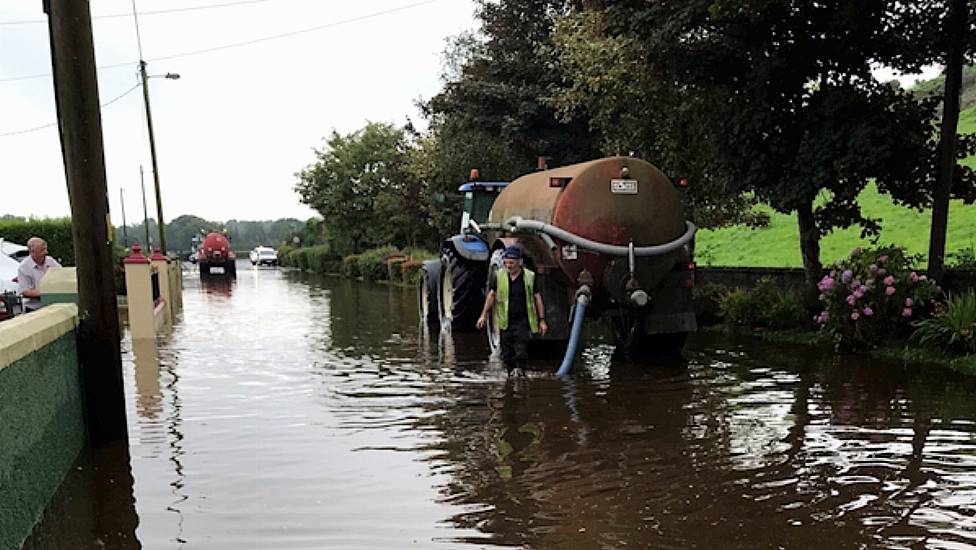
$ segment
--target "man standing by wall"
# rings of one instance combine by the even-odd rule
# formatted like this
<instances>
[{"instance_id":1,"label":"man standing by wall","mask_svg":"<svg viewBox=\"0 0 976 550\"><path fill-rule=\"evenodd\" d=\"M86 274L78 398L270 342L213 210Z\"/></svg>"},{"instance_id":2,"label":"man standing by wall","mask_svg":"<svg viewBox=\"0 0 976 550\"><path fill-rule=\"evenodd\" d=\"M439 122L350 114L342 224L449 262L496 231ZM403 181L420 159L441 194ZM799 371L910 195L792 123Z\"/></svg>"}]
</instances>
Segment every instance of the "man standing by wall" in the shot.
<instances>
[{"instance_id":1,"label":"man standing by wall","mask_svg":"<svg viewBox=\"0 0 976 550\"><path fill-rule=\"evenodd\" d=\"M477 322L478 329L482 329L486 324L488 315L494 306L495 322L500 331L501 340L500 345L501 360L505 363L509 375L524 376L524 371L527 361L527 348L532 334L545 335L548 329L545 319L545 311L541 293L535 289L535 274L522 266L522 250L517 246L509 246L503 253L504 269L500 269L491 275L483 311Z\"/></svg>"},{"instance_id":2,"label":"man standing by wall","mask_svg":"<svg viewBox=\"0 0 976 550\"><path fill-rule=\"evenodd\" d=\"M47 256L48 251L46 241L38 237L31 237L27 243L29 256L22 261L18 269L18 283L24 298L24 312L34 311L41 307L40 292L41 281L51 267L58 268L62 266L55 260Z\"/></svg>"}]
</instances>

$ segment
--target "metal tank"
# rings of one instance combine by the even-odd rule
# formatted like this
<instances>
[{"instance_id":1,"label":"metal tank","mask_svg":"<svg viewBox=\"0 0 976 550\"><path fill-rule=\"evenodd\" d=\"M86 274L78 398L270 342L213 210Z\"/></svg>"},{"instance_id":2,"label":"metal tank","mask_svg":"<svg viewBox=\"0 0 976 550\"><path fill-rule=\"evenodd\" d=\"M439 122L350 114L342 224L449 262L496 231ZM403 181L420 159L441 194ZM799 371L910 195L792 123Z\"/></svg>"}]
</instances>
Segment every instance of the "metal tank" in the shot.
<instances>
[{"instance_id":1,"label":"metal tank","mask_svg":"<svg viewBox=\"0 0 976 550\"><path fill-rule=\"evenodd\" d=\"M496 242L496 248L515 239L523 246L536 271L570 292L584 284L592 290L596 310L615 304L647 305L642 300L654 300L655 290L677 266L687 265L687 252L684 247L694 233L694 226L685 221L680 194L672 180L650 163L636 158L617 156L528 174L515 180L500 193L489 214L490 225L505 229Z\"/></svg>"}]
</instances>

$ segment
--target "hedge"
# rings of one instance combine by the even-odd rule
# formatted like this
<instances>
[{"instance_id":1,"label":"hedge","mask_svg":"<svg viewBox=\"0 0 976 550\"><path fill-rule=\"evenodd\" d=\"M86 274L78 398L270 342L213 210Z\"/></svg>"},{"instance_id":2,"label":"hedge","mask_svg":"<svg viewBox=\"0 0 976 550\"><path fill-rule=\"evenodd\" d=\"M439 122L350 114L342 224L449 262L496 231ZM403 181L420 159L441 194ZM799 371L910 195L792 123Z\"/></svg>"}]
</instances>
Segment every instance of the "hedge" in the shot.
<instances>
[{"instance_id":1,"label":"hedge","mask_svg":"<svg viewBox=\"0 0 976 550\"><path fill-rule=\"evenodd\" d=\"M311 272L338 274L352 278L362 278L369 281L388 281L399 284L415 285L419 280L419 271L424 259L437 258L436 253L420 249L401 251L395 247L388 246L367 250L361 254L342 257L332 254L327 244L313 247L295 248L282 248L285 253L279 255L283 265L295 267Z\"/></svg>"},{"instance_id":2,"label":"hedge","mask_svg":"<svg viewBox=\"0 0 976 550\"><path fill-rule=\"evenodd\" d=\"M23 245L33 236L39 236L47 241L49 254L63 265L70 266L75 264L72 231L70 218L47 218L43 219L30 219L25 221L15 220L0 220L0 238Z\"/></svg>"}]
</instances>

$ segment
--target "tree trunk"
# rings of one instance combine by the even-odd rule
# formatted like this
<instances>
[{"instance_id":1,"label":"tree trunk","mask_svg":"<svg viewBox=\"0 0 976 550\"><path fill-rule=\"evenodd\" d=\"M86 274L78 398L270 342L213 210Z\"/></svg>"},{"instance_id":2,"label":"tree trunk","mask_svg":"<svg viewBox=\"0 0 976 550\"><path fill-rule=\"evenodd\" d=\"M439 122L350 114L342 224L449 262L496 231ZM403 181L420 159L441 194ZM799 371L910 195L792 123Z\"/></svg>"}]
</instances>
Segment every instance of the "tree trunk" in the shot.
<instances>
[{"instance_id":1,"label":"tree trunk","mask_svg":"<svg viewBox=\"0 0 976 550\"><path fill-rule=\"evenodd\" d=\"M949 48L946 61L943 109L943 117L941 125L939 171L934 198L928 260L928 273L934 280L941 280L944 273L944 259L948 218L949 200L956 165L957 131L960 106L960 96L964 53L968 20L967 0L951 0L947 25L947 33L949 37Z\"/></svg>"},{"instance_id":2,"label":"tree trunk","mask_svg":"<svg viewBox=\"0 0 976 550\"><path fill-rule=\"evenodd\" d=\"M806 281L808 289L814 288L821 277L823 269L820 259L820 248L819 244L820 234L814 219L812 201L797 208L797 217L800 240L800 247Z\"/></svg>"}]
</instances>

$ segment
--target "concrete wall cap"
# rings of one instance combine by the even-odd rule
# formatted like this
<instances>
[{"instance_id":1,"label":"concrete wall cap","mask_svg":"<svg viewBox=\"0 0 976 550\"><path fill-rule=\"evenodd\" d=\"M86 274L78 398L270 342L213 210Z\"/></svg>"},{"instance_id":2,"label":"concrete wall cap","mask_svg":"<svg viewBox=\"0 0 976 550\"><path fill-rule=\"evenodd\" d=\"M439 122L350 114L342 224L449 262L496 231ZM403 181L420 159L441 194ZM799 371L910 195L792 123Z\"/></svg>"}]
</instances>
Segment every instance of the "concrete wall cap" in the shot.
<instances>
[{"instance_id":1,"label":"concrete wall cap","mask_svg":"<svg viewBox=\"0 0 976 550\"><path fill-rule=\"evenodd\" d=\"M19 316L13 319L0 323L0 369L5 367L33 352L40 349L76 328L78 320L78 309L76 304L65 303L51 305L29 314Z\"/></svg>"}]
</instances>

